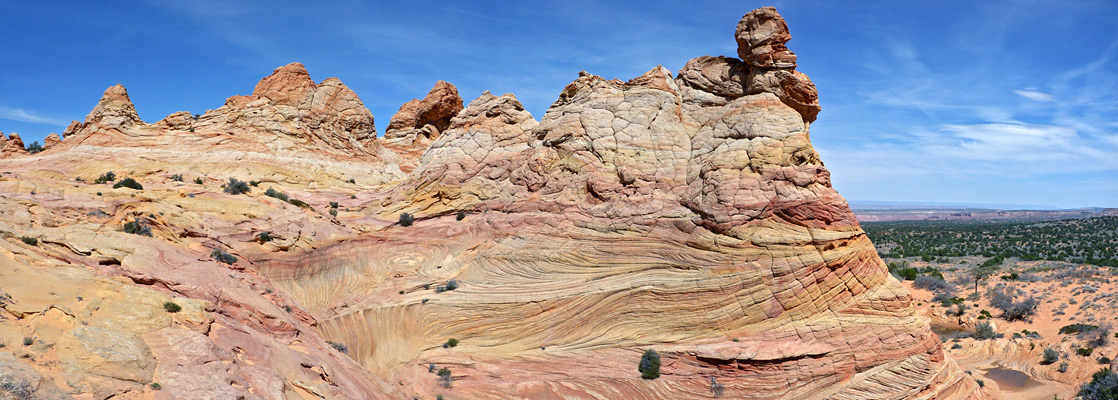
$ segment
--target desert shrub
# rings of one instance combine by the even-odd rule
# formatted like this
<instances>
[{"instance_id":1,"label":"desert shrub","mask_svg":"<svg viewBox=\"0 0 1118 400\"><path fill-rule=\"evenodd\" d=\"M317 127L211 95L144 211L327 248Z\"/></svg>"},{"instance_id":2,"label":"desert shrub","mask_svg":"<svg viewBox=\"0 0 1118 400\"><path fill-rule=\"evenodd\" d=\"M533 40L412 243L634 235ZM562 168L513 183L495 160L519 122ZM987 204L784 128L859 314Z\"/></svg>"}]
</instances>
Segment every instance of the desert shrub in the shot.
<instances>
[{"instance_id":1,"label":"desert shrub","mask_svg":"<svg viewBox=\"0 0 1118 400\"><path fill-rule=\"evenodd\" d=\"M723 394L725 388L724 385L718 383L715 377L710 377L710 391L713 397L721 397Z\"/></svg>"},{"instance_id":2,"label":"desert shrub","mask_svg":"<svg viewBox=\"0 0 1118 400\"><path fill-rule=\"evenodd\" d=\"M1059 360L1059 352L1052 348L1046 348L1043 352L1041 364L1044 365L1049 365L1054 363Z\"/></svg>"},{"instance_id":3,"label":"desert shrub","mask_svg":"<svg viewBox=\"0 0 1118 400\"><path fill-rule=\"evenodd\" d=\"M171 176L171 180L174 181L179 182L183 182L183 178L182 174L174 174Z\"/></svg>"},{"instance_id":4,"label":"desert shrub","mask_svg":"<svg viewBox=\"0 0 1118 400\"><path fill-rule=\"evenodd\" d=\"M1039 300L1034 297L1029 297L1021 301L1016 301L1016 296L1009 293L1003 288L996 288L991 290L991 305L999 309L1003 312L1002 318L1010 321L1027 319L1034 314L1039 304Z\"/></svg>"},{"instance_id":5,"label":"desert shrub","mask_svg":"<svg viewBox=\"0 0 1118 400\"><path fill-rule=\"evenodd\" d=\"M1102 347L1107 345L1111 336L1112 326L1108 323L1102 323L1098 328L1089 332L1079 335L1087 341L1087 345L1091 347Z\"/></svg>"},{"instance_id":6,"label":"desert shrub","mask_svg":"<svg viewBox=\"0 0 1118 400\"><path fill-rule=\"evenodd\" d=\"M258 242L263 243L273 241L274 239L270 232L261 232L256 235L256 237Z\"/></svg>"},{"instance_id":7,"label":"desert shrub","mask_svg":"<svg viewBox=\"0 0 1118 400\"><path fill-rule=\"evenodd\" d=\"M451 388L453 380L451 371L447 367L443 367L437 373L438 377L438 381L440 385L447 389Z\"/></svg>"},{"instance_id":8,"label":"desert shrub","mask_svg":"<svg viewBox=\"0 0 1118 400\"><path fill-rule=\"evenodd\" d=\"M23 345L26 346L30 346L34 343L34 339L31 337L25 337L23 340Z\"/></svg>"},{"instance_id":9,"label":"desert shrub","mask_svg":"<svg viewBox=\"0 0 1118 400\"><path fill-rule=\"evenodd\" d=\"M1079 348L1075 351L1077 355L1086 357L1091 355L1093 352L1093 348Z\"/></svg>"},{"instance_id":10,"label":"desert shrub","mask_svg":"<svg viewBox=\"0 0 1118 400\"><path fill-rule=\"evenodd\" d=\"M203 184L203 179L200 177L198 177L194 179L194 183L199 185Z\"/></svg>"},{"instance_id":11,"label":"desert shrub","mask_svg":"<svg viewBox=\"0 0 1118 400\"><path fill-rule=\"evenodd\" d=\"M909 268L904 268L894 271L896 276L898 276L900 280L915 280L919 274L918 269L911 267L907 267Z\"/></svg>"},{"instance_id":12,"label":"desert shrub","mask_svg":"<svg viewBox=\"0 0 1118 400\"><path fill-rule=\"evenodd\" d=\"M26 149L27 152L32 154L37 153L43 151L43 148L41 144L37 141L33 141Z\"/></svg>"},{"instance_id":13,"label":"desert shrub","mask_svg":"<svg viewBox=\"0 0 1118 400\"><path fill-rule=\"evenodd\" d=\"M95 184L102 184L115 181L116 179L115 173L111 171L104 173L95 180Z\"/></svg>"},{"instance_id":14,"label":"desert shrub","mask_svg":"<svg viewBox=\"0 0 1118 400\"><path fill-rule=\"evenodd\" d=\"M337 216L338 212L336 208L332 208L329 210L329 214L332 216Z\"/></svg>"},{"instance_id":15,"label":"desert shrub","mask_svg":"<svg viewBox=\"0 0 1118 400\"><path fill-rule=\"evenodd\" d=\"M271 187L269 187L264 193L266 196L275 198L286 202L290 199L288 197L285 193L278 191Z\"/></svg>"},{"instance_id":16,"label":"desert shrub","mask_svg":"<svg viewBox=\"0 0 1118 400\"><path fill-rule=\"evenodd\" d=\"M958 349L962 348L961 344L957 343L954 343L951 347L951 349Z\"/></svg>"},{"instance_id":17,"label":"desert shrub","mask_svg":"<svg viewBox=\"0 0 1118 400\"><path fill-rule=\"evenodd\" d=\"M134 220L125 223L122 230L126 233L152 237L152 233L150 225L146 219L132 219Z\"/></svg>"},{"instance_id":18,"label":"desert shrub","mask_svg":"<svg viewBox=\"0 0 1118 400\"><path fill-rule=\"evenodd\" d=\"M337 209L339 207L339 203L335 201L331 201L330 203L329 201L329 207L333 209Z\"/></svg>"},{"instance_id":19,"label":"desert shrub","mask_svg":"<svg viewBox=\"0 0 1118 400\"><path fill-rule=\"evenodd\" d=\"M966 304L960 303L961 304L957 304L956 309L953 313L957 316L962 316L966 313L967 308Z\"/></svg>"},{"instance_id":20,"label":"desert shrub","mask_svg":"<svg viewBox=\"0 0 1118 400\"><path fill-rule=\"evenodd\" d=\"M221 249L216 249L211 253L211 257L218 262L230 265L234 264L237 261L236 257L226 252Z\"/></svg>"},{"instance_id":21,"label":"desert shrub","mask_svg":"<svg viewBox=\"0 0 1118 400\"><path fill-rule=\"evenodd\" d=\"M1003 280L1010 281L1014 281L1018 280L1020 276L1016 271L1012 273L1006 275L1002 275L1000 278Z\"/></svg>"},{"instance_id":22,"label":"desert shrub","mask_svg":"<svg viewBox=\"0 0 1118 400\"><path fill-rule=\"evenodd\" d=\"M932 276L923 275L915 278L914 283L914 287L939 293L950 293L954 291L954 286L939 278L932 277Z\"/></svg>"},{"instance_id":23,"label":"desert shrub","mask_svg":"<svg viewBox=\"0 0 1118 400\"><path fill-rule=\"evenodd\" d=\"M15 376L4 373L0 375L0 394L7 394L11 399L18 400L30 400L36 398L35 395L36 388L33 384L25 379L18 378ZM10 398L5 396L4 399Z\"/></svg>"},{"instance_id":24,"label":"desert shrub","mask_svg":"<svg viewBox=\"0 0 1118 400\"><path fill-rule=\"evenodd\" d=\"M933 302L937 302L944 306L944 307L948 307L953 304L952 300L953 296L949 293L938 293L930 300ZM959 298L960 301L964 299Z\"/></svg>"},{"instance_id":25,"label":"desert shrub","mask_svg":"<svg viewBox=\"0 0 1118 400\"><path fill-rule=\"evenodd\" d=\"M975 338L981 340L991 339L996 337L996 333L993 328L989 322L981 322L976 325L974 335Z\"/></svg>"},{"instance_id":26,"label":"desert shrub","mask_svg":"<svg viewBox=\"0 0 1118 400\"><path fill-rule=\"evenodd\" d=\"M355 179L351 178L346 181L351 184L356 184Z\"/></svg>"},{"instance_id":27,"label":"desert shrub","mask_svg":"<svg viewBox=\"0 0 1118 400\"><path fill-rule=\"evenodd\" d=\"M181 306L173 302L168 301L168 302L163 303L163 308L164 308L166 312L172 313L176 313L182 310Z\"/></svg>"},{"instance_id":28,"label":"desert shrub","mask_svg":"<svg viewBox=\"0 0 1118 400\"><path fill-rule=\"evenodd\" d=\"M24 243L33 246L37 246L39 242L37 238L28 236L23 236L19 239Z\"/></svg>"},{"instance_id":29,"label":"desert shrub","mask_svg":"<svg viewBox=\"0 0 1118 400\"><path fill-rule=\"evenodd\" d=\"M1111 359L1108 357L1104 356L1097 358L1097 362L1100 364L1103 364L1108 365L1111 363Z\"/></svg>"},{"instance_id":30,"label":"desert shrub","mask_svg":"<svg viewBox=\"0 0 1118 400\"><path fill-rule=\"evenodd\" d=\"M442 347L447 348L456 347L459 342L457 339L452 338L447 341Z\"/></svg>"},{"instance_id":31,"label":"desert shrub","mask_svg":"<svg viewBox=\"0 0 1118 400\"><path fill-rule=\"evenodd\" d=\"M124 187L137 190L143 190L143 186L132 178L130 177L122 180L114 184L113 187L114 189Z\"/></svg>"},{"instance_id":32,"label":"desert shrub","mask_svg":"<svg viewBox=\"0 0 1118 400\"><path fill-rule=\"evenodd\" d=\"M251 180L253 181L249 181L249 185L252 187L258 187L260 182L259 181Z\"/></svg>"},{"instance_id":33,"label":"desert shrub","mask_svg":"<svg viewBox=\"0 0 1118 400\"><path fill-rule=\"evenodd\" d=\"M641 372L643 379L657 379L660 375L661 356L654 350L649 349L644 352L641 358L638 368L639 372Z\"/></svg>"},{"instance_id":34,"label":"desert shrub","mask_svg":"<svg viewBox=\"0 0 1118 400\"><path fill-rule=\"evenodd\" d=\"M1099 326L1095 325L1091 325L1080 323L1071 324L1060 327L1059 334L1076 334L1089 332L1094 331L1099 329Z\"/></svg>"},{"instance_id":35,"label":"desert shrub","mask_svg":"<svg viewBox=\"0 0 1118 400\"><path fill-rule=\"evenodd\" d=\"M446 285L440 285L436 287L436 293L438 293L455 290L459 287L459 282L454 279L450 279Z\"/></svg>"},{"instance_id":36,"label":"desert shrub","mask_svg":"<svg viewBox=\"0 0 1118 400\"><path fill-rule=\"evenodd\" d=\"M410 226L413 224L414 220L414 216L408 213L401 213L399 217L399 224L402 226Z\"/></svg>"},{"instance_id":37,"label":"desert shrub","mask_svg":"<svg viewBox=\"0 0 1118 400\"><path fill-rule=\"evenodd\" d=\"M298 199L296 199L292 198L292 199L287 200L287 202L300 208L313 209L310 205Z\"/></svg>"},{"instance_id":38,"label":"desert shrub","mask_svg":"<svg viewBox=\"0 0 1118 400\"><path fill-rule=\"evenodd\" d=\"M456 220L459 221L463 221L466 216L466 212L463 210L458 210L456 214Z\"/></svg>"},{"instance_id":39,"label":"desert shrub","mask_svg":"<svg viewBox=\"0 0 1118 400\"><path fill-rule=\"evenodd\" d=\"M1107 368L1103 368L1092 375L1092 381L1081 386L1077 396L1084 400L1109 400L1118 399L1118 375Z\"/></svg>"},{"instance_id":40,"label":"desert shrub","mask_svg":"<svg viewBox=\"0 0 1118 400\"><path fill-rule=\"evenodd\" d=\"M160 384L156 382L152 382L150 385L150 387L154 390L161 390L161 384Z\"/></svg>"},{"instance_id":41,"label":"desert shrub","mask_svg":"<svg viewBox=\"0 0 1118 400\"><path fill-rule=\"evenodd\" d=\"M336 350L344 354L348 354L348 348L349 347L344 344L330 341L327 342Z\"/></svg>"},{"instance_id":42,"label":"desert shrub","mask_svg":"<svg viewBox=\"0 0 1118 400\"><path fill-rule=\"evenodd\" d=\"M1058 366L1057 371L1063 373L1063 372L1067 372L1068 368L1068 364L1067 362L1063 362Z\"/></svg>"},{"instance_id":43,"label":"desert shrub","mask_svg":"<svg viewBox=\"0 0 1118 400\"><path fill-rule=\"evenodd\" d=\"M222 186L225 193L236 195L240 194L249 193L251 189L247 183L232 177L230 177L228 182Z\"/></svg>"},{"instance_id":44,"label":"desert shrub","mask_svg":"<svg viewBox=\"0 0 1118 400\"><path fill-rule=\"evenodd\" d=\"M976 379L976 383L978 384L980 388L984 388L985 385L984 380L980 379Z\"/></svg>"}]
</instances>

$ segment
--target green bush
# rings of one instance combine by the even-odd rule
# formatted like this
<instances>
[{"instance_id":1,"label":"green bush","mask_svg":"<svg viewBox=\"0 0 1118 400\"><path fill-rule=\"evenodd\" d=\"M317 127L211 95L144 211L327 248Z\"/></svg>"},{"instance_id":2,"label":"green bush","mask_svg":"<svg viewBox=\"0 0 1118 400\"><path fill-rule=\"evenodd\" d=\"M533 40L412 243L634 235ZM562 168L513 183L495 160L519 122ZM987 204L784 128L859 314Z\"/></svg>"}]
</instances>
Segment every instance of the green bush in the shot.
<instances>
[{"instance_id":1,"label":"green bush","mask_svg":"<svg viewBox=\"0 0 1118 400\"><path fill-rule=\"evenodd\" d=\"M226 252L221 249L215 249L211 254L212 258L217 261L228 265L232 265L237 261L236 257Z\"/></svg>"},{"instance_id":2,"label":"green bush","mask_svg":"<svg viewBox=\"0 0 1118 400\"><path fill-rule=\"evenodd\" d=\"M292 199L287 200L287 202L298 207L308 209L314 209L310 205L298 199L296 199L292 198Z\"/></svg>"},{"instance_id":3,"label":"green bush","mask_svg":"<svg viewBox=\"0 0 1118 400\"><path fill-rule=\"evenodd\" d=\"M336 350L344 354L348 354L348 348L349 347L344 344L330 341L327 342Z\"/></svg>"},{"instance_id":4,"label":"green bush","mask_svg":"<svg viewBox=\"0 0 1118 400\"><path fill-rule=\"evenodd\" d=\"M1093 348L1079 348L1076 350L1076 354L1080 356L1085 356L1083 357L1090 356L1093 352Z\"/></svg>"},{"instance_id":5,"label":"green bush","mask_svg":"<svg viewBox=\"0 0 1118 400\"><path fill-rule=\"evenodd\" d=\"M232 177L230 177L228 182L222 186L225 193L236 195L240 194L249 193L251 189L247 183Z\"/></svg>"},{"instance_id":6,"label":"green bush","mask_svg":"<svg viewBox=\"0 0 1118 400\"><path fill-rule=\"evenodd\" d=\"M176 313L182 310L181 306L173 302L168 301L168 302L163 303L163 307L167 313Z\"/></svg>"},{"instance_id":7,"label":"green bush","mask_svg":"<svg viewBox=\"0 0 1118 400\"><path fill-rule=\"evenodd\" d=\"M1059 334L1076 334L1090 332L1099 329L1099 326L1080 323L1071 324L1060 327Z\"/></svg>"},{"instance_id":8,"label":"green bush","mask_svg":"<svg viewBox=\"0 0 1118 400\"><path fill-rule=\"evenodd\" d=\"M26 346L30 346L34 343L34 339L31 337L25 337L23 340L23 345Z\"/></svg>"},{"instance_id":9,"label":"green bush","mask_svg":"<svg viewBox=\"0 0 1118 400\"><path fill-rule=\"evenodd\" d=\"M113 187L114 189L118 188L125 187L137 190L143 190L143 186L132 178L130 177L122 180L114 184Z\"/></svg>"},{"instance_id":10,"label":"green bush","mask_svg":"<svg viewBox=\"0 0 1118 400\"><path fill-rule=\"evenodd\" d=\"M444 367L439 370L437 374L439 378L438 379L440 385L447 389L451 388L453 380L451 371L448 368Z\"/></svg>"},{"instance_id":11,"label":"green bush","mask_svg":"<svg viewBox=\"0 0 1118 400\"><path fill-rule=\"evenodd\" d=\"M173 174L171 177L172 181L181 182L183 182L183 178L182 174Z\"/></svg>"},{"instance_id":12,"label":"green bush","mask_svg":"<svg viewBox=\"0 0 1118 400\"><path fill-rule=\"evenodd\" d=\"M1118 399L1118 375L1106 368L1103 368L1092 375L1092 381L1081 386L1078 395L1084 400L1111 400Z\"/></svg>"},{"instance_id":13,"label":"green bush","mask_svg":"<svg viewBox=\"0 0 1118 400\"><path fill-rule=\"evenodd\" d=\"M458 210L456 216L456 220L459 221L463 221L466 216L466 212L463 210Z\"/></svg>"},{"instance_id":14,"label":"green bush","mask_svg":"<svg viewBox=\"0 0 1118 400\"><path fill-rule=\"evenodd\" d=\"M127 233L151 237L152 235L151 227L150 226L146 219L133 219L133 221L126 222L123 227L123 231Z\"/></svg>"},{"instance_id":15,"label":"green bush","mask_svg":"<svg viewBox=\"0 0 1118 400\"><path fill-rule=\"evenodd\" d=\"M286 202L290 199L288 197L285 193L278 191L271 187L270 187L263 193L267 196L275 198Z\"/></svg>"},{"instance_id":16,"label":"green bush","mask_svg":"<svg viewBox=\"0 0 1118 400\"><path fill-rule=\"evenodd\" d=\"M161 390L161 385L158 383L154 382L150 384L150 387L154 390Z\"/></svg>"},{"instance_id":17,"label":"green bush","mask_svg":"<svg viewBox=\"0 0 1118 400\"><path fill-rule=\"evenodd\" d=\"M459 342L457 339L452 338L447 341L442 347L447 348L456 347Z\"/></svg>"},{"instance_id":18,"label":"green bush","mask_svg":"<svg viewBox=\"0 0 1118 400\"><path fill-rule=\"evenodd\" d=\"M414 217L410 214L405 212L406 213L401 213L399 217L399 224L406 227L412 225L414 221Z\"/></svg>"},{"instance_id":19,"label":"green bush","mask_svg":"<svg viewBox=\"0 0 1118 400\"><path fill-rule=\"evenodd\" d=\"M974 335L975 338L981 340L992 339L996 337L996 333L993 328L989 322L981 322L976 325Z\"/></svg>"},{"instance_id":20,"label":"green bush","mask_svg":"<svg viewBox=\"0 0 1118 400\"><path fill-rule=\"evenodd\" d=\"M37 246L39 242L37 238L33 237L25 236L23 236L19 239L26 244L33 246Z\"/></svg>"},{"instance_id":21,"label":"green bush","mask_svg":"<svg viewBox=\"0 0 1118 400\"><path fill-rule=\"evenodd\" d=\"M642 356L638 367L638 371L641 372L643 379L657 379L660 375L661 356L656 351L649 349L644 352Z\"/></svg>"},{"instance_id":22,"label":"green bush","mask_svg":"<svg viewBox=\"0 0 1118 400\"><path fill-rule=\"evenodd\" d=\"M1046 348L1043 353L1041 364L1044 365L1049 365L1054 363L1059 360L1059 352L1052 348Z\"/></svg>"},{"instance_id":23,"label":"green bush","mask_svg":"<svg viewBox=\"0 0 1118 400\"><path fill-rule=\"evenodd\" d=\"M27 152L32 154L37 153L43 151L43 148L41 144L37 141L33 141L26 149Z\"/></svg>"},{"instance_id":24,"label":"green bush","mask_svg":"<svg viewBox=\"0 0 1118 400\"><path fill-rule=\"evenodd\" d=\"M115 181L116 179L115 173L111 171L104 173L95 180L95 184L102 184Z\"/></svg>"},{"instance_id":25,"label":"green bush","mask_svg":"<svg viewBox=\"0 0 1118 400\"><path fill-rule=\"evenodd\" d=\"M1111 363L1111 359L1109 357L1103 356L1104 357L1099 357L1097 360L1098 363L1101 364L1107 365Z\"/></svg>"},{"instance_id":26,"label":"green bush","mask_svg":"<svg viewBox=\"0 0 1118 400\"><path fill-rule=\"evenodd\" d=\"M337 209L339 206L338 202L334 201L329 202L329 208Z\"/></svg>"},{"instance_id":27,"label":"green bush","mask_svg":"<svg viewBox=\"0 0 1118 400\"><path fill-rule=\"evenodd\" d=\"M338 212L337 209L333 208L329 210L329 214L332 216L337 216Z\"/></svg>"},{"instance_id":28,"label":"green bush","mask_svg":"<svg viewBox=\"0 0 1118 400\"><path fill-rule=\"evenodd\" d=\"M256 237L258 242L263 243L273 241L274 239L270 232L260 232Z\"/></svg>"},{"instance_id":29,"label":"green bush","mask_svg":"<svg viewBox=\"0 0 1118 400\"><path fill-rule=\"evenodd\" d=\"M204 183L202 178L200 177L198 177L194 179L194 183L197 184L201 185Z\"/></svg>"}]
</instances>

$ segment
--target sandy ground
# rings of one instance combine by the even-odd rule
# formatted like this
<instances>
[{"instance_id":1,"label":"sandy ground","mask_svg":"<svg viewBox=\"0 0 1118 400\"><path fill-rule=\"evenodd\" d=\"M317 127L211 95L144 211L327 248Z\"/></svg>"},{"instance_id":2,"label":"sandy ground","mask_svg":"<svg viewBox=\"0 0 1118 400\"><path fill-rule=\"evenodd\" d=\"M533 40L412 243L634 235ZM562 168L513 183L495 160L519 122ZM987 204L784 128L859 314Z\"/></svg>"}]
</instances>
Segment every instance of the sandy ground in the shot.
<instances>
[{"instance_id":1,"label":"sandy ground","mask_svg":"<svg viewBox=\"0 0 1118 400\"><path fill-rule=\"evenodd\" d=\"M1101 364L1098 359L1103 356L1113 359L1117 357L1118 339L1111 333L1107 344L1094 350L1090 356L1076 355L1076 349L1086 346L1086 338L1071 334L1059 334L1060 327L1074 323L1097 325L1118 325L1118 271L1104 267L1045 261L1007 261L998 272L978 285L979 298L974 300L975 286L969 271L983 259L975 257L965 257L942 263L908 262L913 267L933 266L941 269L947 282L955 283L955 296L969 299L965 301L967 308L962 316L955 315L956 306L947 308L931 299L936 295L932 291L915 288L912 281L903 282L911 291L920 311L929 317L933 328L945 338L944 351L963 368L1007 399L1069 399L1074 397L1080 385L1089 380L1092 373L1109 365ZM1025 321L1005 321L999 308L991 306L988 291L1002 284L1009 290L1021 289L1020 300L1027 296L1034 296L1041 301L1034 316ZM967 337L955 339L950 334L971 333L980 322L990 322L1003 337L991 340L979 340ZM1052 348L1060 351L1060 360L1049 365L1041 365L1044 348ZM1005 280L1000 277L1015 272L1022 276L1017 280ZM1067 371L1059 372L1061 363L1067 363ZM1025 331L1035 331L1040 336L1028 335ZM989 313L989 318L982 315L983 309Z\"/></svg>"}]
</instances>

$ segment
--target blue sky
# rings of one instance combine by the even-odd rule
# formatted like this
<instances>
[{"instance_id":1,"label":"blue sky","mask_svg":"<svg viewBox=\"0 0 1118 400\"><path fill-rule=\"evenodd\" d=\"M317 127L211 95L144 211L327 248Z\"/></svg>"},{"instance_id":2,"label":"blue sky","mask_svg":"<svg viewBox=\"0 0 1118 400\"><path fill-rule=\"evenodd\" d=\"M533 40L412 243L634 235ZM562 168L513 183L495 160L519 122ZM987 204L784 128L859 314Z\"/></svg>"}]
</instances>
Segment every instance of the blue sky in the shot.
<instances>
[{"instance_id":1,"label":"blue sky","mask_svg":"<svg viewBox=\"0 0 1118 400\"><path fill-rule=\"evenodd\" d=\"M190 1L68 2L0 2L0 55L0 131L20 133L28 144L85 117L107 86L125 84L143 120L153 122L176 111L201 112L221 106L229 95L250 94L256 82L277 66L296 61L304 63L316 81L337 76L362 98L382 132L392 114L408 99L422 97L439 78L455 84L467 102L485 90L514 93L538 119L580 70L626 81L660 64L675 71L688 59L703 55L735 55L735 23L752 8L774 4L789 23L793 39L788 46L799 55L799 70L809 75L819 89L823 111L812 128L812 140L832 174L835 187L849 200L1118 207L1118 22L1118 1L1097 1L755 2L533 2L343 2L194 0Z\"/></svg>"}]
</instances>

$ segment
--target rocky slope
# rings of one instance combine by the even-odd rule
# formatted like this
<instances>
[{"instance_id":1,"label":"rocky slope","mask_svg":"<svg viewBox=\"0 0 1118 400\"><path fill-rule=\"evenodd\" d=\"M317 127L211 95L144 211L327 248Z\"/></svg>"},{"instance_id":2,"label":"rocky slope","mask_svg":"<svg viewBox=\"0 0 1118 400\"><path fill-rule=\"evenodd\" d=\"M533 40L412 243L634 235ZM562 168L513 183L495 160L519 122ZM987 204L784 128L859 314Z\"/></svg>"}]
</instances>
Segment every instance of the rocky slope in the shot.
<instances>
[{"instance_id":1,"label":"rocky slope","mask_svg":"<svg viewBox=\"0 0 1118 400\"><path fill-rule=\"evenodd\" d=\"M483 94L464 107L455 87L440 81L425 98L403 105L381 140L360 100L335 78L316 84L299 63L279 68L248 96L232 96L224 106L198 116L178 112L152 125L140 121L123 87L111 87L84 122L71 124L61 142L34 156L8 152L0 162L0 301L0 374L45 398L434 398L708 398L719 385L727 398L980 398L990 396L948 359L906 290L891 278L809 142L809 127L820 111L814 86L796 67L787 26L774 8L746 13L736 31L740 58L703 56L689 61L677 75L660 66L625 83L581 72L538 122L512 95ZM662 355L661 378L643 380L636 365L647 348ZM108 171L143 183L140 190L95 182ZM241 195L221 190L230 176L257 184ZM233 263L218 262L217 250L236 257Z\"/></svg>"}]
</instances>

